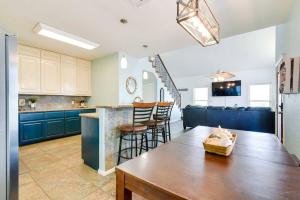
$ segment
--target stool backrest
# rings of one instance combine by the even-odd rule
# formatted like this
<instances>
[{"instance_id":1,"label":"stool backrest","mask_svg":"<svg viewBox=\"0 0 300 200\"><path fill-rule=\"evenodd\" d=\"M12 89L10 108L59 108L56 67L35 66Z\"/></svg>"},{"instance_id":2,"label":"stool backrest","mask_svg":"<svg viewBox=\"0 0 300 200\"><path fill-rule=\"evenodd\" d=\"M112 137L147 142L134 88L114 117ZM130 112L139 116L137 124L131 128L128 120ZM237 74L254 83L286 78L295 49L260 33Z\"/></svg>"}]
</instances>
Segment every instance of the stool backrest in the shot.
<instances>
[{"instance_id":1,"label":"stool backrest","mask_svg":"<svg viewBox=\"0 0 300 200\"><path fill-rule=\"evenodd\" d=\"M152 115L153 110L154 106L155 108L156 102L150 103L143 103L137 102L133 103L133 105L134 110L133 111L133 126L141 124L141 123L149 121Z\"/></svg>"},{"instance_id":2,"label":"stool backrest","mask_svg":"<svg viewBox=\"0 0 300 200\"><path fill-rule=\"evenodd\" d=\"M156 120L166 120L168 118L169 112L172 106L172 103L170 102L158 102L156 112Z\"/></svg>"},{"instance_id":3,"label":"stool backrest","mask_svg":"<svg viewBox=\"0 0 300 200\"><path fill-rule=\"evenodd\" d=\"M175 103L176 102L171 102L171 106L170 106L168 115L168 119L171 119L171 115L173 107Z\"/></svg>"}]
</instances>

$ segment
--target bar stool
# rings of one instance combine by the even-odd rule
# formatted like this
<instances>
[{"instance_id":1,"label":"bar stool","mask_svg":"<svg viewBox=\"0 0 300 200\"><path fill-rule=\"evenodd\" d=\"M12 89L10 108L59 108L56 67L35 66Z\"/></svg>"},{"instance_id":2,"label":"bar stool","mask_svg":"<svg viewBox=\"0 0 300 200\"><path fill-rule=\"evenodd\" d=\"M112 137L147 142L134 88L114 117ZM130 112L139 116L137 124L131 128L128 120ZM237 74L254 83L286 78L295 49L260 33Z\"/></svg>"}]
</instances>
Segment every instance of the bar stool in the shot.
<instances>
[{"instance_id":1,"label":"bar stool","mask_svg":"<svg viewBox=\"0 0 300 200\"><path fill-rule=\"evenodd\" d=\"M156 104L155 102L153 103L139 103L135 102L134 104L133 102L133 120L132 124L127 124L121 125L118 127L120 131L119 151L118 156L118 166L121 158L126 159L132 159L133 157L133 150L135 147L135 156L139 155L138 154L138 140L137 135L142 135L142 141L145 135L146 139L146 150L148 150L148 145L147 132L148 128L144 123L150 120L153 110L153 109ZM122 149L122 141L126 141L130 142L130 146ZM122 153L126 151L128 154L128 150L130 150L130 156L123 156ZM133 142L135 142L135 146L134 147ZM140 153L141 155L141 150Z\"/></svg>"},{"instance_id":2,"label":"bar stool","mask_svg":"<svg viewBox=\"0 0 300 200\"><path fill-rule=\"evenodd\" d=\"M166 129L165 127L165 131L166 130L165 132L166 136L166 141L168 141L168 138L171 142L171 134L170 123L171 115L174 104L174 102L170 102L170 106L168 111L168 115L167 115L166 119L164 119ZM153 119L158 119L159 121L160 117L161 116L157 116L155 113L153 116Z\"/></svg>"},{"instance_id":3,"label":"bar stool","mask_svg":"<svg viewBox=\"0 0 300 200\"><path fill-rule=\"evenodd\" d=\"M167 120L165 120L167 129L166 134L167 141L169 139L170 142L171 140L171 134L170 123L172 111L174 104L174 102L171 102L171 105L169 109Z\"/></svg>"},{"instance_id":4,"label":"bar stool","mask_svg":"<svg viewBox=\"0 0 300 200\"><path fill-rule=\"evenodd\" d=\"M167 139L166 140L166 136L167 122L166 122L168 115L170 107L171 109L172 103L168 102L158 102L156 110L156 114L153 116L155 116L153 119L143 123L143 124L147 125L148 128L152 130L152 140L150 140L152 143L151 149L157 147L158 143L158 142L165 143ZM142 139L142 143L141 150L143 147L143 141ZM159 137L162 137L162 140L159 140ZM146 144L147 146L147 141Z\"/></svg>"}]
</instances>

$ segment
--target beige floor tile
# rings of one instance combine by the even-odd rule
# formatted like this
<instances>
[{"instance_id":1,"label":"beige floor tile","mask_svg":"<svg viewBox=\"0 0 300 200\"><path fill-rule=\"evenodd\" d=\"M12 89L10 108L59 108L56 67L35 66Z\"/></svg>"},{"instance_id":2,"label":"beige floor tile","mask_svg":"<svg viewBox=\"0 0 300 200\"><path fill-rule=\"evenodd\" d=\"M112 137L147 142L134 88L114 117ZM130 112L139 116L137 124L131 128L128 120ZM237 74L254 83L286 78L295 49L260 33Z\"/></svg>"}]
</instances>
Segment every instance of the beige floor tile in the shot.
<instances>
[{"instance_id":1,"label":"beige floor tile","mask_svg":"<svg viewBox=\"0 0 300 200\"><path fill-rule=\"evenodd\" d=\"M55 159L59 159L66 158L72 155L72 154L79 153L81 152L81 148L80 145L76 145L72 144L70 145L63 145L57 148L49 150L48 152L47 150L47 154L48 154L55 158Z\"/></svg>"},{"instance_id":2,"label":"beige floor tile","mask_svg":"<svg viewBox=\"0 0 300 200\"><path fill-rule=\"evenodd\" d=\"M26 164L21 160L19 160L19 174L21 174L28 173L30 170Z\"/></svg>"},{"instance_id":3,"label":"beige floor tile","mask_svg":"<svg viewBox=\"0 0 300 200\"><path fill-rule=\"evenodd\" d=\"M34 181L30 175L31 174L27 173L25 174L19 175L19 186L20 186L30 183L34 182Z\"/></svg>"},{"instance_id":4,"label":"beige floor tile","mask_svg":"<svg viewBox=\"0 0 300 200\"><path fill-rule=\"evenodd\" d=\"M46 168L52 164L56 161L53 157L49 155L44 153L43 155L28 157L24 158L23 156L22 160L27 166L30 170L42 170Z\"/></svg>"},{"instance_id":5,"label":"beige floor tile","mask_svg":"<svg viewBox=\"0 0 300 200\"><path fill-rule=\"evenodd\" d=\"M22 185L19 188L19 200L50 200L47 196L38 185L34 182L31 183Z\"/></svg>"},{"instance_id":6,"label":"beige floor tile","mask_svg":"<svg viewBox=\"0 0 300 200\"><path fill-rule=\"evenodd\" d=\"M38 145L30 145L28 146L24 146L19 148L19 154L23 159L23 157L32 156L42 155L43 153L44 152L40 150L37 146Z\"/></svg>"},{"instance_id":7,"label":"beige floor tile","mask_svg":"<svg viewBox=\"0 0 300 200\"><path fill-rule=\"evenodd\" d=\"M43 176L39 177L35 177L33 176L34 179L38 184L46 193L51 199L56 200L80 200L98 189L98 188L91 183L85 180L70 170L65 170L63 171L57 171L47 174L49 175L45 174Z\"/></svg>"},{"instance_id":8,"label":"beige floor tile","mask_svg":"<svg viewBox=\"0 0 300 200\"><path fill-rule=\"evenodd\" d=\"M110 195L114 195L112 196L116 195L116 182L115 180L111 180L105 184L101 187L102 190L110 194Z\"/></svg>"},{"instance_id":9,"label":"beige floor tile","mask_svg":"<svg viewBox=\"0 0 300 200\"><path fill-rule=\"evenodd\" d=\"M83 160L81 158L81 152L80 152L73 154L65 158L62 158L58 160L57 164L60 164L66 166L68 168L72 168L84 165Z\"/></svg>"},{"instance_id":10,"label":"beige floor tile","mask_svg":"<svg viewBox=\"0 0 300 200\"><path fill-rule=\"evenodd\" d=\"M84 200L108 200L112 197L110 195L99 189L97 191L92 193L83 199Z\"/></svg>"},{"instance_id":11,"label":"beige floor tile","mask_svg":"<svg viewBox=\"0 0 300 200\"><path fill-rule=\"evenodd\" d=\"M91 182L92 183L96 186L98 187L102 187L110 181L110 177L106 176L104 177L97 173L98 172L89 167L83 164L72 168L71 169L72 171L77 174L81 177L87 181Z\"/></svg>"}]
</instances>

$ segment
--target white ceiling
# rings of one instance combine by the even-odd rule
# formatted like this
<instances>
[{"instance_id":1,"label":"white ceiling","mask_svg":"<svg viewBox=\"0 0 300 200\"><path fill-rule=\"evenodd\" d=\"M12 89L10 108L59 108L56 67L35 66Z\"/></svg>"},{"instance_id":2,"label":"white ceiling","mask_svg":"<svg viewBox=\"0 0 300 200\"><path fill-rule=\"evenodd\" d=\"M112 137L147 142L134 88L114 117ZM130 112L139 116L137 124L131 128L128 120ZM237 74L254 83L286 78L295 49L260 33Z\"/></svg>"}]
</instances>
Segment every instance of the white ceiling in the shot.
<instances>
[{"instance_id":1,"label":"white ceiling","mask_svg":"<svg viewBox=\"0 0 300 200\"><path fill-rule=\"evenodd\" d=\"M137 57L141 57L177 49L198 44L180 27L176 23L176 0L148 0L145 5L138 7L129 2L135 0L20 0L0 0L0 27L8 31L18 35L21 43L56 51L63 53L88 59L92 59L106 55L114 52L121 51ZM294 0L207 0L207 1L220 24L222 38L255 30L284 22L285 19L293 4ZM74 34L102 45L98 48L91 51L86 50L36 35L31 30L38 21L70 33ZM127 18L129 22L126 26L121 24L118 21L123 17ZM142 48L142 44L148 44L150 48L146 49Z\"/></svg>"},{"instance_id":2,"label":"white ceiling","mask_svg":"<svg viewBox=\"0 0 300 200\"><path fill-rule=\"evenodd\" d=\"M275 53L276 27L271 27L223 39L220 44L204 48L198 45L193 46L161 54L160 54L168 70L172 77L177 78L190 76L207 75L214 73L218 70L233 72L258 68L274 67L275 59Z\"/></svg>"}]
</instances>

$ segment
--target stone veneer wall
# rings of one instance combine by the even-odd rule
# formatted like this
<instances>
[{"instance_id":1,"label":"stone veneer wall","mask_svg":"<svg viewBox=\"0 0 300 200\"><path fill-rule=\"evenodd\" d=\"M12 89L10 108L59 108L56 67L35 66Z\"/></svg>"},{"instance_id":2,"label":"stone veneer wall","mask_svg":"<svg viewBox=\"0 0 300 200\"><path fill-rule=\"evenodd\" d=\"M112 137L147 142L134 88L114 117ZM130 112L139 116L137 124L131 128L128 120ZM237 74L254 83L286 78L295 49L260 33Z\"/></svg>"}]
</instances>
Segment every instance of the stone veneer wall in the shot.
<instances>
[{"instance_id":1,"label":"stone veneer wall","mask_svg":"<svg viewBox=\"0 0 300 200\"><path fill-rule=\"evenodd\" d=\"M19 95L19 99L24 99L26 100L26 104L25 109L28 110L30 109L28 103L28 99L33 96L38 98L38 100L36 104L36 109L39 110L58 109L62 109L67 108L77 107L80 105L80 101L83 100L87 101L87 99L88 97L68 96L52 96L44 95L46 96L38 95ZM75 101L75 105L72 105L72 101Z\"/></svg>"},{"instance_id":2,"label":"stone veneer wall","mask_svg":"<svg viewBox=\"0 0 300 200\"><path fill-rule=\"evenodd\" d=\"M133 108L119 108L115 109L113 108L108 108L106 109L105 110L105 169L108 170L116 166L117 164L118 152L120 133L118 129L118 125L132 123L133 113ZM125 143L125 140L122 144L122 149L126 146L130 147L129 146L129 142Z\"/></svg>"}]
</instances>

